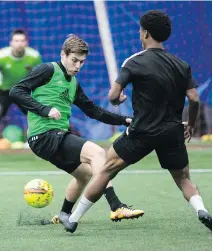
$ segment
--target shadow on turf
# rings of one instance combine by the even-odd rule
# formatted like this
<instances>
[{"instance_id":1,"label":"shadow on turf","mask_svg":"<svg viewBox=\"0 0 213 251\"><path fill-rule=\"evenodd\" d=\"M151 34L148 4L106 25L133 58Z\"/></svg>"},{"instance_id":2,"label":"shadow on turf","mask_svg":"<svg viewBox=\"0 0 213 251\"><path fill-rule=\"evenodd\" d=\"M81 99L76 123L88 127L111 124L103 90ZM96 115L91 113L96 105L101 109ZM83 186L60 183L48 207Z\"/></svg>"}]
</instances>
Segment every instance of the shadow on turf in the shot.
<instances>
[{"instance_id":1,"label":"shadow on turf","mask_svg":"<svg viewBox=\"0 0 213 251\"><path fill-rule=\"evenodd\" d=\"M47 225L52 224L50 220L51 219L51 215L47 216L46 215L44 216L41 214L37 215L35 212L33 213L28 210L22 210L19 215L19 216L17 220L17 226L37 225Z\"/></svg>"}]
</instances>

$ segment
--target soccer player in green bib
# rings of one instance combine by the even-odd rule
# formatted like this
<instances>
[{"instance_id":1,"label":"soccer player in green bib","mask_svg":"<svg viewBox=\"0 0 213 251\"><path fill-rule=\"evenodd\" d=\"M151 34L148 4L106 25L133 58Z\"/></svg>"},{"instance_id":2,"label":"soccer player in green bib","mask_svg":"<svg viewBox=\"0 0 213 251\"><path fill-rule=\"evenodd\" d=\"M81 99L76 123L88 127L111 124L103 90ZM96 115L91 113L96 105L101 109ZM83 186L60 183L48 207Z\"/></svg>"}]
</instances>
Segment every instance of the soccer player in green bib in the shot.
<instances>
[{"instance_id":1,"label":"soccer player in green bib","mask_svg":"<svg viewBox=\"0 0 213 251\"><path fill-rule=\"evenodd\" d=\"M42 64L36 67L10 91L10 97L18 104L28 111L28 140L30 148L37 156L48 161L54 165L70 174L74 177L68 186L65 199L59 215L59 220L62 224L66 223L74 205L95 171L103 166L106 160L106 155L104 149L94 143L72 134L69 130L69 120L72 114L71 109L73 104L77 106L89 117L107 124L128 126L131 121L130 118L109 112L98 106L88 99L75 76L79 72L85 61L89 51L88 44L80 38L74 35L70 35L65 41L62 47L61 56L61 61ZM119 200L110 181L104 193L111 209L110 219L115 221L123 219L137 218L145 213L141 210L135 210L130 208ZM57 222L57 217L55 217L53 222Z\"/></svg>"},{"instance_id":2,"label":"soccer player in green bib","mask_svg":"<svg viewBox=\"0 0 213 251\"><path fill-rule=\"evenodd\" d=\"M25 77L33 67L41 63L41 59L40 55L38 51L32 48L28 47L28 42L26 33L23 30L17 29L12 32L11 36L10 47L7 47L0 49L0 121L6 114L8 110L12 103L12 101L9 96L9 92L14 85L19 81ZM28 113L24 108L19 107L23 113Z\"/></svg>"}]
</instances>

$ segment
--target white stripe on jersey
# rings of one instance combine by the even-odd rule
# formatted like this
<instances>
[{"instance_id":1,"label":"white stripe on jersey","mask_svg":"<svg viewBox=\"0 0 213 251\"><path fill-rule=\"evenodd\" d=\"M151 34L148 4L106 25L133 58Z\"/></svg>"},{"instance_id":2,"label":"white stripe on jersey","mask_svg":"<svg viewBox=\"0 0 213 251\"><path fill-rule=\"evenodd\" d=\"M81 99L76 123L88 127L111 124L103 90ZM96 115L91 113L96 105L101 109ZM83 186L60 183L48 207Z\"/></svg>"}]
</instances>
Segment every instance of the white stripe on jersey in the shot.
<instances>
[{"instance_id":1,"label":"white stripe on jersey","mask_svg":"<svg viewBox=\"0 0 213 251\"><path fill-rule=\"evenodd\" d=\"M30 47L27 47L25 50L25 55L35 57L39 57L40 55L38 51Z\"/></svg>"},{"instance_id":2,"label":"white stripe on jersey","mask_svg":"<svg viewBox=\"0 0 213 251\"><path fill-rule=\"evenodd\" d=\"M123 63L121 67L125 67L124 66L127 62L129 60L132 58L145 52L147 50L143 50L143 51L138 52L127 58Z\"/></svg>"},{"instance_id":3,"label":"white stripe on jersey","mask_svg":"<svg viewBox=\"0 0 213 251\"><path fill-rule=\"evenodd\" d=\"M12 55L11 51L11 47L7 47L0 49L0 58L8 57L8 56L16 60L20 60L21 59L25 56L30 56L35 58L40 56L40 55L38 51L30 47L26 47L25 49L25 53L23 57L21 58L17 58Z\"/></svg>"},{"instance_id":4,"label":"white stripe on jersey","mask_svg":"<svg viewBox=\"0 0 213 251\"><path fill-rule=\"evenodd\" d=\"M5 57L10 56L11 52L11 48L10 47L6 47L1 49L0 50L0 58L4 58Z\"/></svg>"}]
</instances>

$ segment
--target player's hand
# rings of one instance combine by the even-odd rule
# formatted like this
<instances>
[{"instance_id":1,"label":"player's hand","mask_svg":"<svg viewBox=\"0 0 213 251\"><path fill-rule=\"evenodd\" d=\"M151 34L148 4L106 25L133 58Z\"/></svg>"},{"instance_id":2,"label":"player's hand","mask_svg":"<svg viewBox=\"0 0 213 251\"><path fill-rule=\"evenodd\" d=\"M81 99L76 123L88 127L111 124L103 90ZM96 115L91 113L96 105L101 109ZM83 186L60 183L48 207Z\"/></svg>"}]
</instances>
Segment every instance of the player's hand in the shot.
<instances>
[{"instance_id":1,"label":"player's hand","mask_svg":"<svg viewBox=\"0 0 213 251\"><path fill-rule=\"evenodd\" d=\"M125 96L123 91L122 91L119 98L119 102L120 104L126 101L127 97L126 94Z\"/></svg>"},{"instance_id":2,"label":"player's hand","mask_svg":"<svg viewBox=\"0 0 213 251\"><path fill-rule=\"evenodd\" d=\"M125 96L123 92L124 91L121 92L119 97L114 105L115 106L119 106L120 104L125 102L127 98L126 94Z\"/></svg>"},{"instance_id":3,"label":"player's hand","mask_svg":"<svg viewBox=\"0 0 213 251\"><path fill-rule=\"evenodd\" d=\"M185 140L188 139L187 143L188 142L189 143L193 134L194 129L195 128L189 125L188 126L188 122L182 122L182 123L184 126L184 136Z\"/></svg>"},{"instance_id":4,"label":"player's hand","mask_svg":"<svg viewBox=\"0 0 213 251\"><path fill-rule=\"evenodd\" d=\"M127 118L126 121L128 124L131 124L132 120L131 118Z\"/></svg>"},{"instance_id":5,"label":"player's hand","mask_svg":"<svg viewBox=\"0 0 213 251\"><path fill-rule=\"evenodd\" d=\"M48 117L53 119L58 120L61 118L61 114L59 110L55 108L52 108L49 113L48 116Z\"/></svg>"},{"instance_id":6,"label":"player's hand","mask_svg":"<svg viewBox=\"0 0 213 251\"><path fill-rule=\"evenodd\" d=\"M128 124L131 124L132 120L131 118L127 118L126 121ZM126 130L126 134L129 135L129 127L127 127Z\"/></svg>"}]
</instances>

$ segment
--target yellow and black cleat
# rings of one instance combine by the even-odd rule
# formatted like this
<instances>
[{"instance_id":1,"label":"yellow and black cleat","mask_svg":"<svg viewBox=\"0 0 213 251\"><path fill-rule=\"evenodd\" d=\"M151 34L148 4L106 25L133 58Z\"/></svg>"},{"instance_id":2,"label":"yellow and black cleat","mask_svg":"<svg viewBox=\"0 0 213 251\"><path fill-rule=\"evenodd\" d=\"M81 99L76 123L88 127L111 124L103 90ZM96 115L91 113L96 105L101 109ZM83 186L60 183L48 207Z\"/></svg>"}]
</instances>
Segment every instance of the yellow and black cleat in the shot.
<instances>
[{"instance_id":1,"label":"yellow and black cleat","mask_svg":"<svg viewBox=\"0 0 213 251\"><path fill-rule=\"evenodd\" d=\"M115 222L120 221L124 219L133 219L141 217L144 215L144 211L142 210L137 209L132 209L132 208L125 205L124 205L121 207L116 209L116 211L111 211L110 215L110 219ZM61 222L58 215L56 215L51 219L51 223L54 224L61 224ZM67 218L67 215L66 216Z\"/></svg>"},{"instance_id":2,"label":"yellow and black cleat","mask_svg":"<svg viewBox=\"0 0 213 251\"><path fill-rule=\"evenodd\" d=\"M61 223L59 219L59 217L60 216L56 215L51 219L51 223L54 224L60 224Z\"/></svg>"},{"instance_id":3,"label":"yellow and black cleat","mask_svg":"<svg viewBox=\"0 0 213 251\"><path fill-rule=\"evenodd\" d=\"M144 211L142 210L140 210L136 209L138 210L132 209L132 208L125 205L119 208L115 211L111 211L110 215L110 219L115 222L120 221L124 219L133 219L141 217L144 215Z\"/></svg>"}]
</instances>

